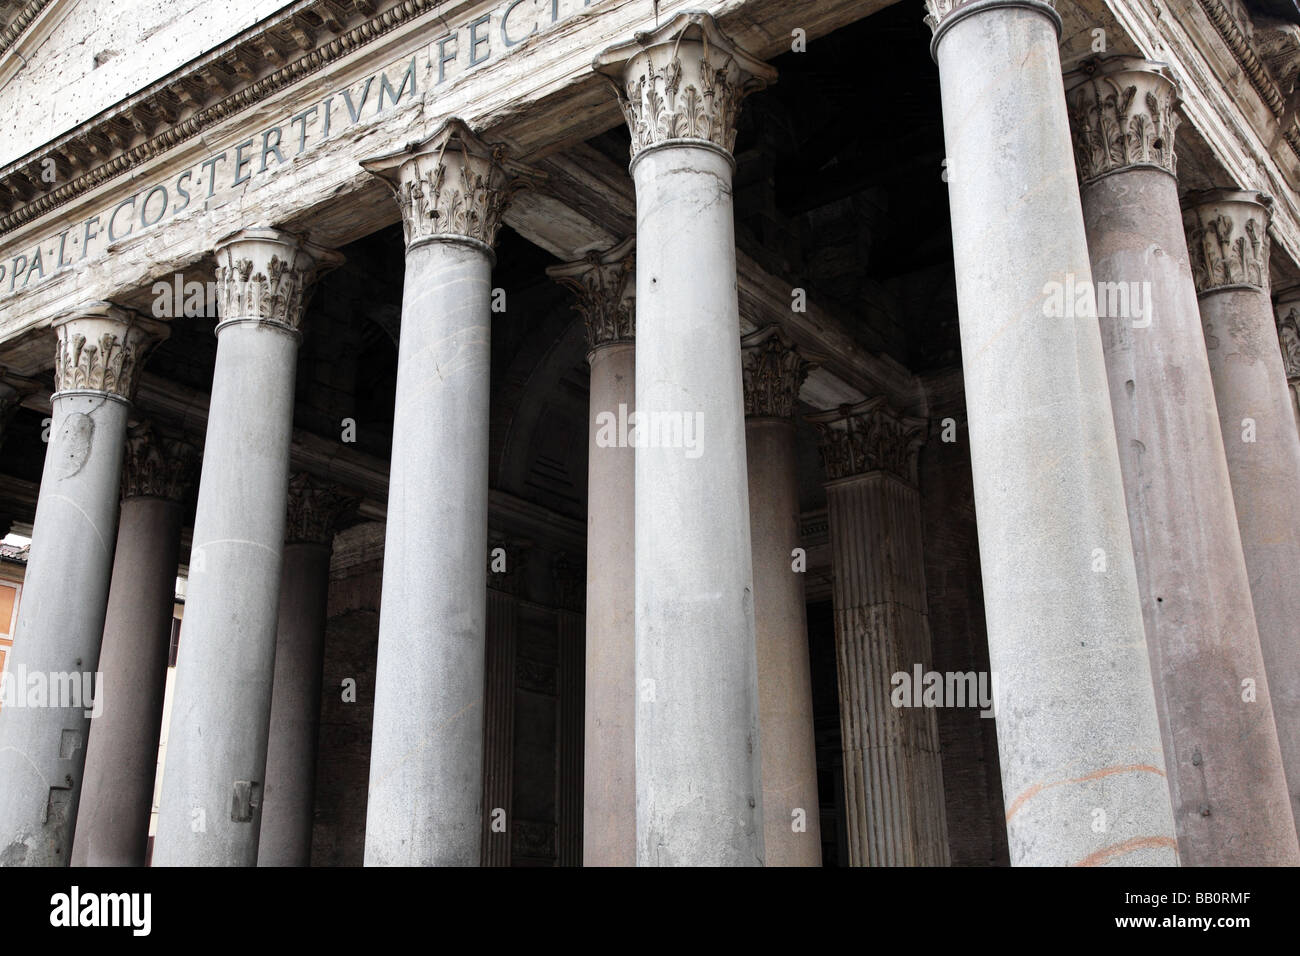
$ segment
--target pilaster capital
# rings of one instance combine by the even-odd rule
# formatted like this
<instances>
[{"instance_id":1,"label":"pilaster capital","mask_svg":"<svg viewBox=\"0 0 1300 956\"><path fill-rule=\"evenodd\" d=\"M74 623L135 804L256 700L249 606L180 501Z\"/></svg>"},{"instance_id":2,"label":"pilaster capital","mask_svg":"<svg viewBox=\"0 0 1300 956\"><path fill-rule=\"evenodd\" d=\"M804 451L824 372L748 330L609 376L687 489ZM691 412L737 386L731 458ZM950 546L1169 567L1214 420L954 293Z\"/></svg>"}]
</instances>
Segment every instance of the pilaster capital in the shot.
<instances>
[{"instance_id":1,"label":"pilaster capital","mask_svg":"<svg viewBox=\"0 0 1300 956\"><path fill-rule=\"evenodd\" d=\"M1054 6L1054 0L924 0L927 13L923 20L933 32L930 49L932 57L936 59L938 44L943 35L956 23L968 16L989 10L1008 7L1022 7L1040 12L1054 23L1059 41L1062 29L1062 21Z\"/></svg>"},{"instance_id":2,"label":"pilaster capital","mask_svg":"<svg viewBox=\"0 0 1300 956\"><path fill-rule=\"evenodd\" d=\"M140 371L147 356L171 331L166 324L108 302L99 301L84 305L52 323L57 336L55 370L55 394L70 392L96 392L128 403L133 399Z\"/></svg>"},{"instance_id":3,"label":"pilaster capital","mask_svg":"<svg viewBox=\"0 0 1300 956\"><path fill-rule=\"evenodd\" d=\"M347 492L330 482L322 480L303 472L298 472L289 477L285 539L286 543L309 543L328 546L332 544L337 524L358 506L360 498Z\"/></svg>"},{"instance_id":4,"label":"pilaster capital","mask_svg":"<svg viewBox=\"0 0 1300 956\"><path fill-rule=\"evenodd\" d=\"M635 236L631 236L604 252L590 252L584 259L546 268L547 275L573 292L576 300L574 307L584 317L589 354L602 346L633 342L635 338L635 284L634 279L635 257Z\"/></svg>"},{"instance_id":5,"label":"pilaster capital","mask_svg":"<svg viewBox=\"0 0 1300 956\"><path fill-rule=\"evenodd\" d=\"M1275 315L1280 348L1288 381L1294 384L1300 383L1300 285L1285 290L1279 293L1275 302Z\"/></svg>"},{"instance_id":6,"label":"pilaster capital","mask_svg":"<svg viewBox=\"0 0 1300 956\"><path fill-rule=\"evenodd\" d=\"M902 415L890 407L882 395L859 403L807 416L818 432L820 449L828 479L832 481L884 470L914 487L918 483L917 466L918 449L924 443L926 422L922 419Z\"/></svg>"},{"instance_id":7,"label":"pilaster capital","mask_svg":"<svg viewBox=\"0 0 1300 956\"><path fill-rule=\"evenodd\" d=\"M1269 285L1269 226L1272 198L1260 192L1217 189L1190 194L1183 202L1183 216L1192 270L1198 295L1227 289L1242 288L1267 292Z\"/></svg>"},{"instance_id":8,"label":"pilaster capital","mask_svg":"<svg viewBox=\"0 0 1300 956\"><path fill-rule=\"evenodd\" d=\"M180 502L188 495L199 473L200 454L196 446L184 440L160 434L150 422L143 422L128 431L124 452L122 480L122 498L151 497Z\"/></svg>"},{"instance_id":9,"label":"pilaster capital","mask_svg":"<svg viewBox=\"0 0 1300 956\"><path fill-rule=\"evenodd\" d=\"M633 39L609 48L595 57L593 69L611 78L631 132L631 161L648 148L670 144L711 146L731 156L740 104L744 97L776 81L777 70L735 45L721 30L712 16L700 11L682 11L654 30L635 33Z\"/></svg>"},{"instance_id":10,"label":"pilaster capital","mask_svg":"<svg viewBox=\"0 0 1300 956\"><path fill-rule=\"evenodd\" d=\"M1176 111L1179 101L1178 87L1164 63L1128 56L1090 57L1065 75L1066 95L1079 181L1083 185L1111 174L1135 168L1157 168L1176 176L1174 139L1179 120Z\"/></svg>"},{"instance_id":11,"label":"pilaster capital","mask_svg":"<svg viewBox=\"0 0 1300 956\"><path fill-rule=\"evenodd\" d=\"M300 334L312 283L320 274L341 264L344 258L339 254L307 242L299 236L276 229L252 228L239 231L221 239L216 246L216 279L220 320L215 328L217 332L233 324L249 323L277 328L295 335Z\"/></svg>"},{"instance_id":12,"label":"pilaster capital","mask_svg":"<svg viewBox=\"0 0 1300 956\"><path fill-rule=\"evenodd\" d=\"M817 364L802 356L790 338L776 325L768 325L741 338L744 406L746 417L792 418L800 389L808 374Z\"/></svg>"},{"instance_id":13,"label":"pilaster capital","mask_svg":"<svg viewBox=\"0 0 1300 956\"><path fill-rule=\"evenodd\" d=\"M505 145L485 143L461 118L451 117L443 121L430 136L401 150L360 162L364 169L384 181L391 189L400 208L407 250L425 241L440 240L462 241L479 247L491 255L503 215L516 191L542 179L542 175L508 159Z\"/></svg>"}]
</instances>

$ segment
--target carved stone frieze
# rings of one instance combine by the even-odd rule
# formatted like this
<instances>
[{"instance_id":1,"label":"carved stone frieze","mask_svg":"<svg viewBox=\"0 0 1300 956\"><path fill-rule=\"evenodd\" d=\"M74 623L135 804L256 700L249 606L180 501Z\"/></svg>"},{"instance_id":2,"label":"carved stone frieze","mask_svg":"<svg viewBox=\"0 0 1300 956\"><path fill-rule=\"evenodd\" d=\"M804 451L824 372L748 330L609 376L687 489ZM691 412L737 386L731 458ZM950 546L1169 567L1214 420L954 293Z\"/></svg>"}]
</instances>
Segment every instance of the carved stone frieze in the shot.
<instances>
[{"instance_id":1,"label":"carved stone frieze","mask_svg":"<svg viewBox=\"0 0 1300 956\"><path fill-rule=\"evenodd\" d=\"M419 242L436 238L470 240L490 249L494 244L503 216L515 192L540 180L540 174L507 159L505 146L487 143L477 136L463 120L453 116L443 121L430 137L405 149L361 162L364 169L383 180L393 192L400 207L407 249Z\"/></svg>"},{"instance_id":2,"label":"carved stone frieze","mask_svg":"<svg viewBox=\"0 0 1300 956\"><path fill-rule=\"evenodd\" d=\"M1198 295L1226 288L1252 288L1267 292L1269 280L1269 241L1268 232L1271 198L1258 192L1230 190L1213 190L1190 195L1184 202L1183 218L1193 274Z\"/></svg>"},{"instance_id":3,"label":"carved stone frieze","mask_svg":"<svg viewBox=\"0 0 1300 956\"><path fill-rule=\"evenodd\" d=\"M769 325L746 336L741 340L744 402L746 417L765 417L792 418L800 389L809 372L816 366L801 355L790 339L775 325Z\"/></svg>"},{"instance_id":4,"label":"carved stone frieze","mask_svg":"<svg viewBox=\"0 0 1300 956\"><path fill-rule=\"evenodd\" d=\"M921 419L901 415L887 405L882 395L857 404L808 416L807 420L817 429L819 445L828 480L836 480L879 471L887 472L914 486L917 482L917 460L919 447L924 443L926 422Z\"/></svg>"},{"instance_id":5,"label":"carved stone frieze","mask_svg":"<svg viewBox=\"0 0 1300 956\"><path fill-rule=\"evenodd\" d=\"M710 14L685 10L652 31L638 32L631 41L611 47L596 58L593 68L611 78L631 133L631 156L633 161L643 149L677 140L701 140L730 153L734 146L739 108L744 97L776 80L776 70L731 43Z\"/></svg>"},{"instance_id":6,"label":"carved stone frieze","mask_svg":"<svg viewBox=\"0 0 1300 956\"><path fill-rule=\"evenodd\" d=\"M199 474L200 456L198 448L185 440L160 434L150 422L144 422L130 429L125 445L123 462L122 497L154 497L179 502L184 501L194 486Z\"/></svg>"},{"instance_id":7,"label":"carved stone frieze","mask_svg":"<svg viewBox=\"0 0 1300 956\"><path fill-rule=\"evenodd\" d=\"M328 545L332 543L338 523L354 511L360 502L359 496L351 494L333 484L300 471L291 477L289 483L285 543L308 543Z\"/></svg>"},{"instance_id":8,"label":"carved stone frieze","mask_svg":"<svg viewBox=\"0 0 1300 956\"><path fill-rule=\"evenodd\" d=\"M74 391L95 391L130 402L133 398L140 371L149 352L170 333L166 324L106 302L96 302L81 307L53 324L57 337L55 368L55 393Z\"/></svg>"},{"instance_id":9,"label":"carved stone frieze","mask_svg":"<svg viewBox=\"0 0 1300 956\"><path fill-rule=\"evenodd\" d=\"M1179 120L1177 114L1178 86L1166 73L1164 64L1133 57L1117 56L1088 59L1066 76L1066 92L1079 181L1082 185L1115 172L1141 167L1158 168L1176 176L1174 139Z\"/></svg>"},{"instance_id":10,"label":"carved stone frieze","mask_svg":"<svg viewBox=\"0 0 1300 956\"><path fill-rule=\"evenodd\" d=\"M216 245L217 266L215 275L220 319L217 329L236 322L250 322L277 327L296 333L300 332L313 281L322 273L341 264L344 258L337 253L311 244L293 234L271 229L247 229L226 237Z\"/></svg>"},{"instance_id":11,"label":"carved stone frieze","mask_svg":"<svg viewBox=\"0 0 1300 956\"><path fill-rule=\"evenodd\" d=\"M604 252L591 251L584 259L546 268L547 275L573 292L575 297L574 308L584 317L589 352L610 344L634 342L635 336L635 279L635 237L631 236Z\"/></svg>"}]
</instances>

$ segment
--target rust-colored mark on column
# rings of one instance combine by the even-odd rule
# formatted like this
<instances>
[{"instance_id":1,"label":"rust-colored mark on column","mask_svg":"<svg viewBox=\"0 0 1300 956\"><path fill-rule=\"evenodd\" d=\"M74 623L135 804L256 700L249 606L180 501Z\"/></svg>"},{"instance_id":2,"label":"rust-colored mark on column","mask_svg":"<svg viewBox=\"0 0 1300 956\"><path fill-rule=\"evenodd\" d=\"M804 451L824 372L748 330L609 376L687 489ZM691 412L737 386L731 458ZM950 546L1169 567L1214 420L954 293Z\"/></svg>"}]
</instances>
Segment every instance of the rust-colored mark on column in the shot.
<instances>
[{"instance_id":1,"label":"rust-colored mark on column","mask_svg":"<svg viewBox=\"0 0 1300 956\"><path fill-rule=\"evenodd\" d=\"M1101 768L1083 776L1045 784L1033 784L1012 801L1006 812L1007 822L1027 802L1035 796L1044 791L1059 786L1087 782L1118 773L1141 772L1151 772L1163 777L1165 772L1154 766L1141 764L1129 764Z\"/></svg>"},{"instance_id":2,"label":"rust-colored mark on column","mask_svg":"<svg viewBox=\"0 0 1300 956\"><path fill-rule=\"evenodd\" d=\"M1177 856L1177 843L1173 838L1164 836L1158 837L1137 837L1096 851L1074 865L1080 867L1098 866L1110 859L1136 850L1148 848L1171 848Z\"/></svg>"}]
</instances>

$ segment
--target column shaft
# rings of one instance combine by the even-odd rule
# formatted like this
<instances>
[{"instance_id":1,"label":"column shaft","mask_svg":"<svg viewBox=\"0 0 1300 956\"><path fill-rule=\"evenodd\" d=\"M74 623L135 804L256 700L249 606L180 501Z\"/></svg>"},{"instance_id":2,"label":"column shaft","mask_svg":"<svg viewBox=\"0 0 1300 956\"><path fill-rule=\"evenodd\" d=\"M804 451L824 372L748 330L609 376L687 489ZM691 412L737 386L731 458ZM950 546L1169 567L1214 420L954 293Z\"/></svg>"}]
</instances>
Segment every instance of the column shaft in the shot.
<instances>
[{"instance_id":1,"label":"column shaft","mask_svg":"<svg viewBox=\"0 0 1300 956\"><path fill-rule=\"evenodd\" d=\"M92 713L111 705L112 693L96 675L105 618L117 524L124 439L134 381L152 340L164 333L162 328L106 303L96 303L57 323L56 391L51 402L51 441L46 453L34 525L33 540L12 650L7 660L0 706L0 866L63 866L69 863Z\"/></svg>"},{"instance_id":2,"label":"column shaft","mask_svg":"<svg viewBox=\"0 0 1300 956\"><path fill-rule=\"evenodd\" d=\"M636 862L635 630L634 623L635 448L600 443L601 415L618 416L621 407L629 414L635 409L635 344L629 341L599 347L590 353L589 457L588 462L587 575L583 862L590 866L634 866Z\"/></svg>"},{"instance_id":3,"label":"column shaft","mask_svg":"<svg viewBox=\"0 0 1300 956\"><path fill-rule=\"evenodd\" d=\"M1182 862L1188 865L1300 864L1271 710L1261 681L1261 702L1243 702L1242 680L1261 680L1263 665L1183 228L1173 164L1175 87L1156 65L1124 56L1089 63L1070 78L1069 98L1083 184L1082 201L1152 671ZM1109 147L1109 130L1140 125L1149 136L1126 138L1122 155ZM1115 94L1131 89L1130 100Z\"/></svg>"},{"instance_id":4,"label":"column shaft","mask_svg":"<svg viewBox=\"0 0 1300 956\"><path fill-rule=\"evenodd\" d=\"M265 797L257 861L259 866L306 866L310 865L317 742L320 714L322 672L331 547L317 542L291 541L284 546L268 741Z\"/></svg>"},{"instance_id":5,"label":"column shaft","mask_svg":"<svg viewBox=\"0 0 1300 956\"><path fill-rule=\"evenodd\" d=\"M1300 566L1300 440L1277 339L1268 287L1268 211L1254 193L1218 192L1192 198L1185 219L1208 358L1267 680L1257 677L1255 684L1260 703L1270 694L1294 819L1300 827L1300 623L1300 593L1294 574Z\"/></svg>"},{"instance_id":6,"label":"column shaft","mask_svg":"<svg viewBox=\"0 0 1300 956\"><path fill-rule=\"evenodd\" d=\"M532 174L505 159L505 147L484 144L462 120L451 117L417 146L363 162L365 168L389 184L402 211L406 252L385 549L365 857L367 865L479 865L482 845L489 407L492 245L511 196Z\"/></svg>"},{"instance_id":7,"label":"column shaft","mask_svg":"<svg viewBox=\"0 0 1300 956\"><path fill-rule=\"evenodd\" d=\"M160 497L135 496L123 500L99 667L105 686L112 690L111 705L94 721L87 749L85 781L73 848L74 866L144 866L147 852L173 616L182 520L182 502Z\"/></svg>"},{"instance_id":8,"label":"column shaft","mask_svg":"<svg viewBox=\"0 0 1300 956\"><path fill-rule=\"evenodd\" d=\"M745 424L750 518L753 549L754 602L764 818L765 865L772 866L821 866L821 840L811 686L803 574L794 570L794 549L800 547L798 490L795 466L795 428L791 419L749 418Z\"/></svg>"},{"instance_id":9,"label":"column shaft","mask_svg":"<svg viewBox=\"0 0 1300 956\"><path fill-rule=\"evenodd\" d=\"M1040 0L970 3L929 0L941 83L957 290L982 569L1011 860L1015 864L1172 864L1177 853L1102 350L1094 309L1057 318L1046 311L1045 290L1067 283L1092 284L1058 54L1059 17Z\"/></svg>"},{"instance_id":10,"label":"column shaft","mask_svg":"<svg viewBox=\"0 0 1300 956\"><path fill-rule=\"evenodd\" d=\"M282 232L250 230L226 239L217 250L221 317L189 570L187 597L153 859L154 865L255 866L263 803L287 499L296 365L305 286L326 254Z\"/></svg>"},{"instance_id":11,"label":"column shaft","mask_svg":"<svg viewBox=\"0 0 1300 956\"><path fill-rule=\"evenodd\" d=\"M488 251L458 242L432 241L407 249L385 553L366 847L366 865L479 865L486 593L491 261Z\"/></svg>"},{"instance_id":12,"label":"column shaft","mask_svg":"<svg viewBox=\"0 0 1300 956\"><path fill-rule=\"evenodd\" d=\"M686 447L638 447L635 459L635 522L638 862L643 865L762 865L763 858L752 578L736 291L730 158L719 151L686 144L642 152L634 169L638 209L636 400L639 427L649 432L655 421L680 422L696 431L698 457L688 458Z\"/></svg>"}]
</instances>

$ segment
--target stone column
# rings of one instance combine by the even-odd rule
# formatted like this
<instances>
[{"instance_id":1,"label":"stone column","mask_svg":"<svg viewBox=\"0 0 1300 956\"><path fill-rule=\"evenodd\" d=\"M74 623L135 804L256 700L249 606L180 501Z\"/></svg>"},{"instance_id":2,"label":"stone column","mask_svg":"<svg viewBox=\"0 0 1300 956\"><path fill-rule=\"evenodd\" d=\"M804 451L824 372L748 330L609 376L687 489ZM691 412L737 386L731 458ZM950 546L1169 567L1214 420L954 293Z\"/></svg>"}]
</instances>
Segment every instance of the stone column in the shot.
<instances>
[{"instance_id":1,"label":"stone column","mask_svg":"<svg viewBox=\"0 0 1300 956\"><path fill-rule=\"evenodd\" d=\"M908 685L931 668L917 452L924 439L925 421L899 415L879 397L808 417L817 429L828 482L826 486L834 583L833 590L850 866L948 865L949 858L937 718L932 706L916 706L917 694L896 699L897 675L905 675Z\"/></svg>"},{"instance_id":2,"label":"stone column","mask_svg":"<svg viewBox=\"0 0 1300 956\"><path fill-rule=\"evenodd\" d=\"M1262 651L1294 817L1300 824L1300 591L1295 582L1300 560L1300 442L1269 297L1268 198L1253 192L1219 190L1190 196L1185 204L1184 219L1206 346ZM1260 702L1265 682L1261 676L1254 684Z\"/></svg>"},{"instance_id":3,"label":"stone column","mask_svg":"<svg viewBox=\"0 0 1300 956\"><path fill-rule=\"evenodd\" d=\"M997 677L998 735L1011 861L1015 864L1173 864L1177 853L1101 341L1091 298L1060 316L1052 315L1051 291L1092 285L1058 52L1060 18L1045 0L926 0L941 83L958 306L991 665Z\"/></svg>"},{"instance_id":4,"label":"stone column","mask_svg":"<svg viewBox=\"0 0 1300 956\"><path fill-rule=\"evenodd\" d=\"M484 658L486 598L491 273L494 242L503 211L520 180L504 160L504 148L483 143L461 120L452 118L416 147L362 163L392 186L402 212L407 247L387 521L365 857L367 865L479 865L482 801Z\"/></svg>"},{"instance_id":5,"label":"stone column","mask_svg":"<svg viewBox=\"0 0 1300 956\"><path fill-rule=\"evenodd\" d=\"M0 700L0 866L65 866L70 860L91 717L116 704L95 675L103 633L118 515L123 448L131 399L147 352L168 332L164 325L107 302L89 304L53 324L57 335L50 430L23 593Z\"/></svg>"},{"instance_id":6,"label":"stone column","mask_svg":"<svg viewBox=\"0 0 1300 956\"><path fill-rule=\"evenodd\" d=\"M128 439L122 478L122 504L99 667L110 704L94 722L87 747L84 783L71 860L77 866L145 866L172 628L184 506L198 473L199 451L188 442L160 435L147 423L132 430Z\"/></svg>"},{"instance_id":7,"label":"stone column","mask_svg":"<svg viewBox=\"0 0 1300 956\"><path fill-rule=\"evenodd\" d=\"M219 319L216 329L218 343L189 569L182 647L178 659L159 816L152 861L154 865L254 866L263 801L281 573L297 357L309 283L323 269L337 264L342 257L275 229L249 229L223 239L216 248Z\"/></svg>"},{"instance_id":8,"label":"stone column","mask_svg":"<svg viewBox=\"0 0 1300 956\"><path fill-rule=\"evenodd\" d=\"M334 534L338 521L355 508L359 499L305 473L297 473L289 479L286 528L281 577L266 769L266 783L257 861L259 866L310 866L318 731L320 718L322 673L330 563Z\"/></svg>"},{"instance_id":9,"label":"stone column","mask_svg":"<svg viewBox=\"0 0 1300 956\"><path fill-rule=\"evenodd\" d=\"M583 864L590 866L635 866L636 860L634 550L634 506L635 448L619 438L619 422L626 422L635 408L634 236L605 252L547 270L548 275L573 290L586 325L590 372L588 489L583 814Z\"/></svg>"},{"instance_id":10,"label":"stone column","mask_svg":"<svg viewBox=\"0 0 1300 956\"><path fill-rule=\"evenodd\" d=\"M1275 298L1275 314L1278 338L1288 385L1292 395L1293 409L1296 415L1298 427L1300 427L1300 286L1281 291Z\"/></svg>"},{"instance_id":11,"label":"stone column","mask_svg":"<svg viewBox=\"0 0 1300 956\"><path fill-rule=\"evenodd\" d=\"M811 367L776 326L769 326L741 339L753 573L764 820L765 863L769 866L821 866L821 842L810 666L802 569L796 570L794 550L800 547L800 511L796 469L794 411L799 389Z\"/></svg>"},{"instance_id":12,"label":"stone column","mask_svg":"<svg viewBox=\"0 0 1300 956\"><path fill-rule=\"evenodd\" d=\"M762 865L763 843L752 581L731 183L736 116L741 98L775 78L775 71L730 43L707 13L683 13L596 58L595 68L612 77L632 133L631 171L637 192L635 552L637 855L638 865Z\"/></svg>"},{"instance_id":13,"label":"stone column","mask_svg":"<svg viewBox=\"0 0 1300 956\"><path fill-rule=\"evenodd\" d=\"M1082 201L1148 645L1182 863L1189 865L1300 864L1263 664L1180 212L1174 161L1177 89L1161 64L1124 56L1088 61L1066 78ZM1244 680L1257 681L1259 702L1242 701Z\"/></svg>"}]
</instances>

